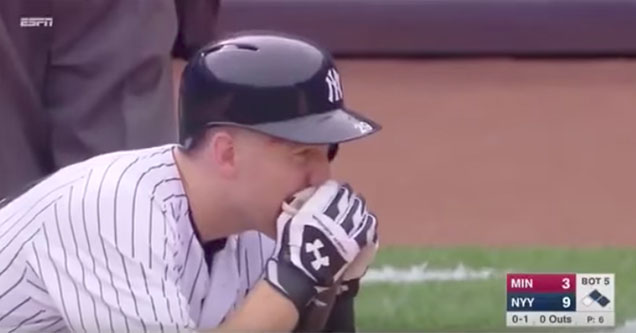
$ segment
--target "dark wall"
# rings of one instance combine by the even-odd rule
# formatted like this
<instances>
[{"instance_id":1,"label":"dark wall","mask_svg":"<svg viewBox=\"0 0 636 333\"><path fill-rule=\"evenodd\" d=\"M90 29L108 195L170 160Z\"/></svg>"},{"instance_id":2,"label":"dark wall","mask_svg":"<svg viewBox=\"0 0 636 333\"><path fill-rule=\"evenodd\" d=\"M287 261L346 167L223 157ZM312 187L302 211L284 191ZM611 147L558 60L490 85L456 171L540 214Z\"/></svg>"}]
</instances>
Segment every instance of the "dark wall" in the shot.
<instances>
[{"instance_id":1,"label":"dark wall","mask_svg":"<svg viewBox=\"0 0 636 333\"><path fill-rule=\"evenodd\" d=\"M224 0L220 20L220 31L225 32L247 29L275 29L298 33L319 41L338 54L359 55L535 55L636 55L636 0L277 0Z\"/></svg>"}]
</instances>

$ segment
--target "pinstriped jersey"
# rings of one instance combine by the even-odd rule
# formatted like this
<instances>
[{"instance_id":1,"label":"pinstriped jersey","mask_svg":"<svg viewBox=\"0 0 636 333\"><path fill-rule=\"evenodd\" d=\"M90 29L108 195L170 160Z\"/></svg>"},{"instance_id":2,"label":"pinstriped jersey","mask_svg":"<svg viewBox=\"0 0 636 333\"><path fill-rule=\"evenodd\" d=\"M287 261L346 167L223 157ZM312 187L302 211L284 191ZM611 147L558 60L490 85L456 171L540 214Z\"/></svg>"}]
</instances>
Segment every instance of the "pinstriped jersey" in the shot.
<instances>
[{"instance_id":1,"label":"pinstriped jersey","mask_svg":"<svg viewBox=\"0 0 636 333\"><path fill-rule=\"evenodd\" d=\"M64 331L105 331L109 332L172 331L215 327L236 307L261 276L262 269L273 248L272 240L254 231L228 237L225 247L215 254L209 265L205 258L205 251L196 235L190 216L188 202L173 155L174 144L154 148L105 154L65 168L52 175L0 209L0 330L49 332Z\"/></svg>"}]
</instances>

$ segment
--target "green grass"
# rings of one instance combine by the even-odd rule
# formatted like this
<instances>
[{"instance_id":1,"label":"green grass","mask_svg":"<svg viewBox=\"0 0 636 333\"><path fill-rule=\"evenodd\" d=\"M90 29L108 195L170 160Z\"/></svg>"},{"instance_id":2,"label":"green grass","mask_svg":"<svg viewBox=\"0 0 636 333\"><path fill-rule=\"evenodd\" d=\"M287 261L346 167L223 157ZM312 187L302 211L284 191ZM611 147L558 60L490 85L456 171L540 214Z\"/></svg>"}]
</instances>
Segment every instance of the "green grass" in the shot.
<instances>
[{"instance_id":1,"label":"green grass","mask_svg":"<svg viewBox=\"0 0 636 333\"><path fill-rule=\"evenodd\" d=\"M384 265L396 267L407 267L427 262L430 268L455 268L460 263L473 269L488 268L496 269L498 273L496 278L486 280L433 282L406 284L365 284L358 297L356 306L358 329L364 331L477 332L517 332L521 330L505 329L505 272L547 272L616 273L616 321L617 327L626 320L636 318L636 250L616 249L516 249L456 248L440 249L388 248L380 251L374 265L375 269ZM522 331L539 331L527 328ZM540 331L557 331L552 328Z\"/></svg>"}]
</instances>

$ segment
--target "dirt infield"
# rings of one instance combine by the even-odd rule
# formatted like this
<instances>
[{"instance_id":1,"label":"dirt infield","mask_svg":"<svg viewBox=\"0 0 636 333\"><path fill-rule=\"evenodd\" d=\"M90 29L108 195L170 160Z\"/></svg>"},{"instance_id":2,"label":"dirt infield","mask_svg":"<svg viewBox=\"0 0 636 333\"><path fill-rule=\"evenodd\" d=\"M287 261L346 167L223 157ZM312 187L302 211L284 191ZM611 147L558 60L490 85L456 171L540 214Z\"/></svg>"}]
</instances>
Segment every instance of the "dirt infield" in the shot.
<instances>
[{"instance_id":1,"label":"dirt infield","mask_svg":"<svg viewBox=\"0 0 636 333\"><path fill-rule=\"evenodd\" d=\"M340 60L339 64L344 80L345 96L350 107L364 111L380 121L386 128L375 137L344 146L335 168L338 177L348 179L364 193L381 218L381 230L384 244L404 244L437 245L454 244L505 245L532 245L539 244L583 246L614 245L635 245L636 213L636 61L615 60L565 61L464 60L440 61Z\"/></svg>"},{"instance_id":2,"label":"dirt infield","mask_svg":"<svg viewBox=\"0 0 636 333\"><path fill-rule=\"evenodd\" d=\"M616 245L634 246L636 225L636 61L614 60L565 61L463 60L447 61L339 60L339 65L344 82L345 96L350 107L361 110L381 122L385 129L376 136L343 146L334 168L338 178L346 179L363 192L380 217L383 244L451 245L460 243L470 245L557 245L580 246Z\"/></svg>"}]
</instances>

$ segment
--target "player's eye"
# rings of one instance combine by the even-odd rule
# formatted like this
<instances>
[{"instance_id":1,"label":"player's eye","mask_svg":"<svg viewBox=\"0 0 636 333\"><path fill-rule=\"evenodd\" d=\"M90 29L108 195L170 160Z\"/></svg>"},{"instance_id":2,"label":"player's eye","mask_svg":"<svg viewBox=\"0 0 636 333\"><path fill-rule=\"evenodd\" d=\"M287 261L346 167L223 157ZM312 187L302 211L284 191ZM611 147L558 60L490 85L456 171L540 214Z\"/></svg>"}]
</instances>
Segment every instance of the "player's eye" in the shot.
<instances>
[{"instance_id":1,"label":"player's eye","mask_svg":"<svg viewBox=\"0 0 636 333\"><path fill-rule=\"evenodd\" d=\"M308 163L315 157L316 151L315 149L307 148L303 149L300 149L294 152L294 159L299 163L305 164Z\"/></svg>"},{"instance_id":2,"label":"player's eye","mask_svg":"<svg viewBox=\"0 0 636 333\"><path fill-rule=\"evenodd\" d=\"M300 148L294 151L294 156L298 161L302 161L303 163L307 163L315 159L317 161L327 157L327 153L326 148L321 150L321 147L307 147L305 148Z\"/></svg>"},{"instance_id":3,"label":"player's eye","mask_svg":"<svg viewBox=\"0 0 636 333\"><path fill-rule=\"evenodd\" d=\"M303 149L296 151L294 154L294 156L300 159L309 159L307 158L311 157L312 151L309 149Z\"/></svg>"}]
</instances>

